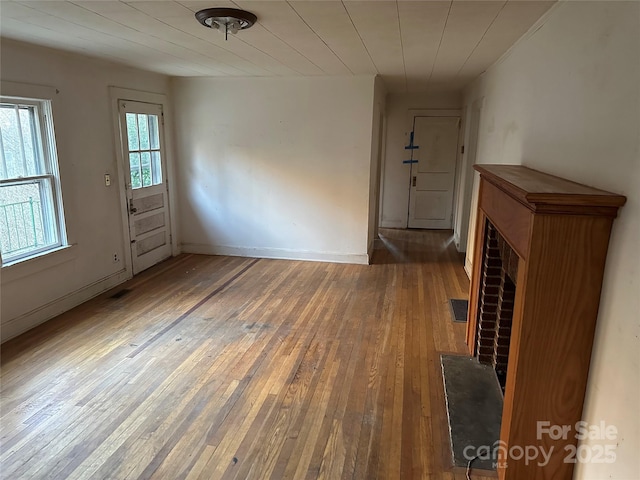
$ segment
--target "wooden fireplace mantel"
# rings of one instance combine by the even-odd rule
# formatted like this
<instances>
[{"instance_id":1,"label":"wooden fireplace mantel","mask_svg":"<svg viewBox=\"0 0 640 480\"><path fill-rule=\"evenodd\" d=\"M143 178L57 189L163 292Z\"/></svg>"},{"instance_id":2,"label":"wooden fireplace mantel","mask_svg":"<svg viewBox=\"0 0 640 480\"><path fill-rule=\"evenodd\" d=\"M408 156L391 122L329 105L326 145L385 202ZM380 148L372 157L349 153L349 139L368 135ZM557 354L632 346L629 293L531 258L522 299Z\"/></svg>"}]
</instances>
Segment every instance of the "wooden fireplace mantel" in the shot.
<instances>
[{"instance_id":1,"label":"wooden fireplace mantel","mask_svg":"<svg viewBox=\"0 0 640 480\"><path fill-rule=\"evenodd\" d=\"M467 329L467 343L471 356L475 355L483 261L483 248L487 219L518 255L518 265L501 430L501 439L505 448L531 446L553 450L550 462L543 467L523 459L501 458L498 467L499 478L509 480L536 479L572 479L574 463L564 463L573 445L577 444L575 425L581 418L608 244L613 221L626 198L516 165L476 165L481 175ZM550 425L569 426L567 438L554 440L547 434L538 435L538 422L546 422Z\"/></svg>"}]
</instances>

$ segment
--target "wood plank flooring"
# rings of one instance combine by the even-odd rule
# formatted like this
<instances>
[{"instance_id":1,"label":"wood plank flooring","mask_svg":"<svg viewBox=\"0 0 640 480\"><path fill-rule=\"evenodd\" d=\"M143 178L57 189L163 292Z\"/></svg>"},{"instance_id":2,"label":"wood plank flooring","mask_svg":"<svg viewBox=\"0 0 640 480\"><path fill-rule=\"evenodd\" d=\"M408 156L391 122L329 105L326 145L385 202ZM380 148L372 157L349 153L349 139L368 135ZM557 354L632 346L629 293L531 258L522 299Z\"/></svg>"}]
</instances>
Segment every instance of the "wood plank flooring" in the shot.
<instances>
[{"instance_id":1,"label":"wood plank flooring","mask_svg":"<svg viewBox=\"0 0 640 480\"><path fill-rule=\"evenodd\" d=\"M466 298L469 284L449 232L382 230L383 239L370 266L191 255L181 255L148 270L127 283L60 316L2 346L0 478L11 479L424 479L463 480L466 472L452 468L439 356L441 352L465 353L463 324L451 322L448 298ZM487 473L473 479L495 478Z\"/></svg>"}]
</instances>

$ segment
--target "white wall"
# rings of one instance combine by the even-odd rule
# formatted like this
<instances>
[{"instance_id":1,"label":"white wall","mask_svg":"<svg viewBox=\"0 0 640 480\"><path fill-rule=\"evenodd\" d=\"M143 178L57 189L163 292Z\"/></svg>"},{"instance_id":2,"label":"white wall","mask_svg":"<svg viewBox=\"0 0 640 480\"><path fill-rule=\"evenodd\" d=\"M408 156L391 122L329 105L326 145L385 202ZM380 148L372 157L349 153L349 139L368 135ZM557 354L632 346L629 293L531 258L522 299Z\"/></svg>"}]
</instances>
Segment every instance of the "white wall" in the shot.
<instances>
[{"instance_id":1,"label":"white wall","mask_svg":"<svg viewBox=\"0 0 640 480\"><path fill-rule=\"evenodd\" d=\"M367 263L369 195L374 93L374 76L364 77L263 78L190 78L174 79L172 86L176 113L177 164L181 195L179 209L182 251L191 252Z\"/></svg>"},{"instance_id":2,"label":"white wall","mask_svg":"<svg viewBox=\"0 0 640 480\"><path fill-rule=\"evenodd\" d=\"M163 93L168 91L168 78L84 57L2 39L0 73L2 81L17 82L50 86L60 90L55 99L56 108L53 112L68 238L73 247L61 253L2 268L1 303L2 341L12 337L113 286L127 278L122 262L113 263L114 252L123 259L124 245L117 175L117 169L108 86L113 85L129 88ZM110 188L104 185L104 173L110 173L114 181Z\"/></svg>"},{"instance_id":3,"label":"white wall","mask_svg":"<svg viewBox=\"0 0 640 480\"><path fill-rule=\"evenodd\" d=\"M575 479L640 479L640 291L640 147L640 2L563 2L552 10L541 28L523 39L503 60L493 67L466 91L465 102L468 108L475 99L485 97L480 128L479 162L521 164L586 184L626 195L628 200L614 224L607 262L583 419L592 424L604 423L618 427L617 439L612 442L593 440L584 442L585 448L598 444L614 443L617 460L613 463L586 463L577 465Z\"/></svg>"},{"instance_id":4,"label":"white wall","mask_svg":"<svg viewBox=\"0 0 640 480\"><path fill-rule=\"evenodd\" d=\"M410 109L459 109L461 105L461 98L459 94L391 94L387 95L386 104L387 119L386 150L383 167L382 208L380 226L391 228L407 228L411 165L401 163L409 158L410 152L404 148L409 142L409 134L411 127L408 121L408 113Z\"/></svg>"}]
</instances>

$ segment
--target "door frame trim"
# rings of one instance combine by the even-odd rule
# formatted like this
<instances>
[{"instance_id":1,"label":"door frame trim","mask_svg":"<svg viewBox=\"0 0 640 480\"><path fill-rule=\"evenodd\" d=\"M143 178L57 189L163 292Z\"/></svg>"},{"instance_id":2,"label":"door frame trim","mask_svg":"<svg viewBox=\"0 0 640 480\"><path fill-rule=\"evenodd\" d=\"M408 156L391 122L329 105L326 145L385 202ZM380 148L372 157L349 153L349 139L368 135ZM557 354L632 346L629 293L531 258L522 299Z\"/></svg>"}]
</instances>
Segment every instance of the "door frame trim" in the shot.
<instances>
[{"instance_id":1,"label":"door frame trim","mask_svg":"<svg viewBox=\"0 0 640 480\"><path fill-rule=\"evenodd\" d=\"M126 192L126 178L124 167L123 147L124 141L121 135L120 118L118 103L121 100L155 104L161 105L164 119L164 137L167 190L169 209L169 231L171 238L171 255L175 256L180 253L177 235L177 223L176 188L173 139L171 133L173 129L171 105L165 94L142 91L113 86L109 86L109 91L112 119L112 124L117 172L117 183L120 202L120 210L123 233L123 246L124 264L128 279L133 277L133 262L131 252L131 242L129 226L128 203Z\"/></svg>"},{"instance_id":2,"label":"door frame trim","mask_svg":"<svg viewBox=\"0 0 640 480\"><path fill-rule=\"evenodd\" d=\"M412 131L414 123L414 117L461 117L462 109L408 109L407 114L406 123L406 127L408 132Z\"/></svg>"}]
</instances>

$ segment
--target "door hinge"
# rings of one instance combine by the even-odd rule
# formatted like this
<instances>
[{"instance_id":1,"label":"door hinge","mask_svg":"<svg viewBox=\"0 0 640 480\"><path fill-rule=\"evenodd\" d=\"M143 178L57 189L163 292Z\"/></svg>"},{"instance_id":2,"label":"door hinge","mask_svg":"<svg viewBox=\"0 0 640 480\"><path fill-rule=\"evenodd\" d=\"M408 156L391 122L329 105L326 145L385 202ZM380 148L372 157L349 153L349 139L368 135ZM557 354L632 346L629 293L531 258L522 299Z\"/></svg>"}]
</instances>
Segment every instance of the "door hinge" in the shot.
<instances>
[{"instance_id":1,"label":"door hinge","mask_svg":"<svg viewBox=\"0 0 640 480\"><path fill-rule=\"evenodd\" d=\"M164 126L165 123L164 112L161 112L161 124Z\"/></svg>"},{"instance_id":2,"label":"door hinge","mask_svg":"<svg viewBox=\"0 0 640 480\"><path fill-rule=\"evenodd\" d=\"M417 176L413 176L412 179L412 186L415 187L416 187L417 181Z\"/></svg>"},{"instance_id":3,"label":"door hinge","mask_svg":"<svg viewBox=\"0 0 640 480\"><path fill-rule=\"evenodd\" d=\"M463 144L461 147L461 154L464 154L465 148L465 147Z\"/></svg>"}]
</instances>

